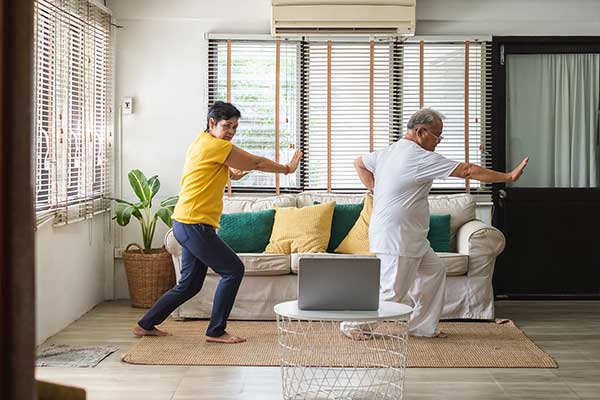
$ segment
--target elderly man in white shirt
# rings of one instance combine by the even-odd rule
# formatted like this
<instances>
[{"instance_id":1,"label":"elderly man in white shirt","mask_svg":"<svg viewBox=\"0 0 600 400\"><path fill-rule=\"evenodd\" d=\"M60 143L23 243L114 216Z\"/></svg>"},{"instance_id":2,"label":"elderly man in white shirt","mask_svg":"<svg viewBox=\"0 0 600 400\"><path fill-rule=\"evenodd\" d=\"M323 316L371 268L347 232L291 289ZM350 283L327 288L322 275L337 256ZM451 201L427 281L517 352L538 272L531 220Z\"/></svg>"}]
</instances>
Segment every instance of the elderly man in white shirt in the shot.
<instances>
[{"instance_id":1,"label":"elderly man in white shirt","mask_svg":"<svg viewBox=\"0 0 600 400\"><path fill-rule=\"evenodd\" d=\"M355 165L359 178L366 187L373 192L374 201L369 230L370 251L376 254L381 261L380 300L400 302L408 295L412 301L414 310L409 321L408 332L412 336L433 337L445 337L438 327L443 305L445 286L445 271L440 259L432 249L427 239L429 227L429 214L428 194L434 180L451 177L476 179L485 182L514 182L520 177L528 161L527 157L510 173L502 173L469 163L460 163L447 159L434 151L442 139L443 115L432 109L424 108L411 116L407 125L407 132L402 139L385 148L355 159ZM342 332L355 339L369 339L368 335L364 335L364 326L357 330L357 325L352 323L342 323Z\"/></svg>"}]
</instances>

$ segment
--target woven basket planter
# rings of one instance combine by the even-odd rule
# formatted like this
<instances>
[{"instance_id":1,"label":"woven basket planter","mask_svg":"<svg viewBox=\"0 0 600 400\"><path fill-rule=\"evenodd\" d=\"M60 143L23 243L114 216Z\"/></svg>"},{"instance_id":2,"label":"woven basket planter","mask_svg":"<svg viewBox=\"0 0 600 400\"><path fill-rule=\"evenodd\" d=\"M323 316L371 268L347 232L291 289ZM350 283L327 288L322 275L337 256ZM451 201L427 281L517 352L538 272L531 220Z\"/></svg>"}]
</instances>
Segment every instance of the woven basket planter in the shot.
<instances>
[{"instance_id":1,"label":"woven basket planter","mask_svg":"<svg viewBox=\"0 0 600 400\"><path fill-rule=\"evenodd\" d=\"M132 307L145 308L150 308L160 296L170 289L175 285L175 275L174 268L171 256L164 247L159 249L152 249L150 252L144 253L139 245L135 244L129 244L126 248L122 255L126 272ZM137 247L137 250L129 250L133 247Z\"/></svg>"}]
</instances>

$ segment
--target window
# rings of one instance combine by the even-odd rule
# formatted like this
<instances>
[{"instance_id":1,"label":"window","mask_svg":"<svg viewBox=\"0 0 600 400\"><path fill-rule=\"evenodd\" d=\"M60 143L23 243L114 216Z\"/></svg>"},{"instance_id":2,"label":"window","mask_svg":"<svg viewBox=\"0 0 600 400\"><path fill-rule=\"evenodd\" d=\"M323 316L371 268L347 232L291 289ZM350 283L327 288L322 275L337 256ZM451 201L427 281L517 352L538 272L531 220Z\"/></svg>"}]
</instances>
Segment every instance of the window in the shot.
<instances>
[{"instance_id":1,"label":"window","mask_svg":"<svg viewBox=\"0 0 600 400\"><path fill-rule=\"evenodd\" d=\"M248 151L274 159L279 148L279 159L284 163L296 144L304 151L304 157L297 177L287 177L279 186L273 174L254 173L234 183L234 189L270 190L274 189L305 190L357 191L364 189L353 168L353 160L359 155L385 147L400 138L412 113L424 106L436 109L446 116L443 140L437 148L438 152L451 159L472 162L491 168L491 49L486 41L432 42L384 40L356 41L280 40L279 58L276 53L277 44L274 40L254 41L210 39L209 44L209 106L216 100L229 100L241 109L242 119L235 143ZM433 191L491 193L491 186L457 179L434 182ZM279 136L275 131L275 119L279 120ZM280 89L278 97L275 83L279 82ZM278 75L276 70L277 58L280 66ZM276 101L281 105L276 114Z\"/></svg>"},{"instance_id":2,"label":"window","mask_svg":"<svg viewBox=\"0 0 600 400\"><path fill-rule=\"evenodd\" d=\"M105 196L110 192L111 146L112 56L111 52L110 15L104 8L85 0L74 0L67 2L55 0L36 0L34 17L35 35L35 151L35 201L38 220L56 216L57 223L65 223L90 216L107 208Z\"/></svg>"},{"instance_id":3,"label":"window","mask_svg":"<svg viewBox=\"0 0 600 400\"><path fill-rule=\"evenodd\" d=\"M478 42L460 43L420 43L406 43L401 46L402 56L402 94L401 99L402 117L402 127L405 128L411 115L424 105L440 111L445 116L443 138L435 150L448 158L461 162L467 161L464 154L468 154L468 161L488 168L492 168L491 148L491 44ZM466 180L450 178L444 181L439 180L434 182L433 189L440 191L464 191ZM491 193L491 185L473 181L468 183L472 192ZM421 58L422 60L423 77L421 81ZM468 82L465 86L465 76Z\"/></svg>"},{"instance_id":4,"label":"window","mask_svg":"<svg viewBox=\"0 0 600 400\"><path fill-rule=\"evenodd\" d=\"M290 160L298 144L297 106L298 102L298 66L297 47L295 43L282 42L246 41L228 42L210 42L209 49L209 105L218 100L232 102L242 112L242 120L234 140L235 144L248 151L272 159L276 158L275 130L276 86L279 81L279 129L278 136L279 160L284 163ZM234 183L237 188L257 188L274 190L276 186L276 178L275 174L253 173ZM296 175L281 175L280 188L292 188L297 186ZM279 75L277 76L277 62L279 58ZM278 50L280 57L275 57Z\"/></svg>"},{"instance_id":5,"label":"window","mask_svg":"<svg viewBox=\"0 0 600 400\"><path fill-rule=\"evenodd\" d=\"M388 43L368 43L311 42L307 44L309 61L306 70L307 79L303 92L307 106L301 116L306 121L305 140L305 162L307 166L303 185L305 189L365 190L356 174L353 163L354 159L363 154L386 146L394 140L393 131L390 126L390 47ZM328 92L331 99L328 103Z\"/></svg>"}]
</instances>

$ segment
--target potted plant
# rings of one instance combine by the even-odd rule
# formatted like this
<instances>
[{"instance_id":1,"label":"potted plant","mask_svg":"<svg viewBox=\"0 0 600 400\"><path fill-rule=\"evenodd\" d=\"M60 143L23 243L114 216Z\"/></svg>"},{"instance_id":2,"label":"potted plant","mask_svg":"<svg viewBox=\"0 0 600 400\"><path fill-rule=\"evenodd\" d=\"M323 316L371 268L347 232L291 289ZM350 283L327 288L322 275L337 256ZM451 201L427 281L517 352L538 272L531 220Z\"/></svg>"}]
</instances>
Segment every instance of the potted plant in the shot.
<instances>
[{"instance_id":1,"label":"potted plant","mask_svg":"<svg viewBox=\"0 0 600 400\"><path fill-rule=\"evenodd\" d=\"M175 274L171 256L164 247L157 249L152 249L152 243L158 219L162 220L168 227L172 226L171 216L179 197L170 197L160 203L160 208L152 215L152 201L161 187L157 175L147 179L141 171L136 169L129 172L128 177L131 186L140 201L133 203L120 199L110 198L116 202L114 219L121 226L128 225L132 216L140 222L142 234L143 247L135 243L129 244L123 253L124 265L126 272L132 307L149 308L165 292L175 285Z\"/></svg>"}]
</instances>

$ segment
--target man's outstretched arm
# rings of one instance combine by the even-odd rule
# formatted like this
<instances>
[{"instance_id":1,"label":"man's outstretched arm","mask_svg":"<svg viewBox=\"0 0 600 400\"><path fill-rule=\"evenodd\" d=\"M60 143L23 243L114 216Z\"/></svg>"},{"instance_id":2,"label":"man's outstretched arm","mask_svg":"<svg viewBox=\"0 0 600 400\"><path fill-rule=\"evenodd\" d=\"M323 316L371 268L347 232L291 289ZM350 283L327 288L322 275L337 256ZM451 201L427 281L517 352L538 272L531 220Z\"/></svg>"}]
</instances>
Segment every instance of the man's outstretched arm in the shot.
<instances>
[{"instance_id":1,"label":"man's outstretched arm","mask_svg":"<svg viewBox=\"0 0 600 400\"><path fill-rule=\"evenodd\" d=\"M373 192L374 184L374 176L371 171L367 169L361 157L355 158L354 165L356 170L359 178L365 187Z\"/></svg>"},{"instance_id":2,"label":"man's outstretched arm","mask_svg":"<svg viewBox=\"0 0 600 400\"><path fill-rule=\"evenodd\" d=\"M522 174L528 162L528 157L525 157L517 167L511 171L506 173L500 172L469 163L460 163L450 176L461 178L469 178L484 182L514 182L518 180Z\"/></svg>"}]
</instances>

